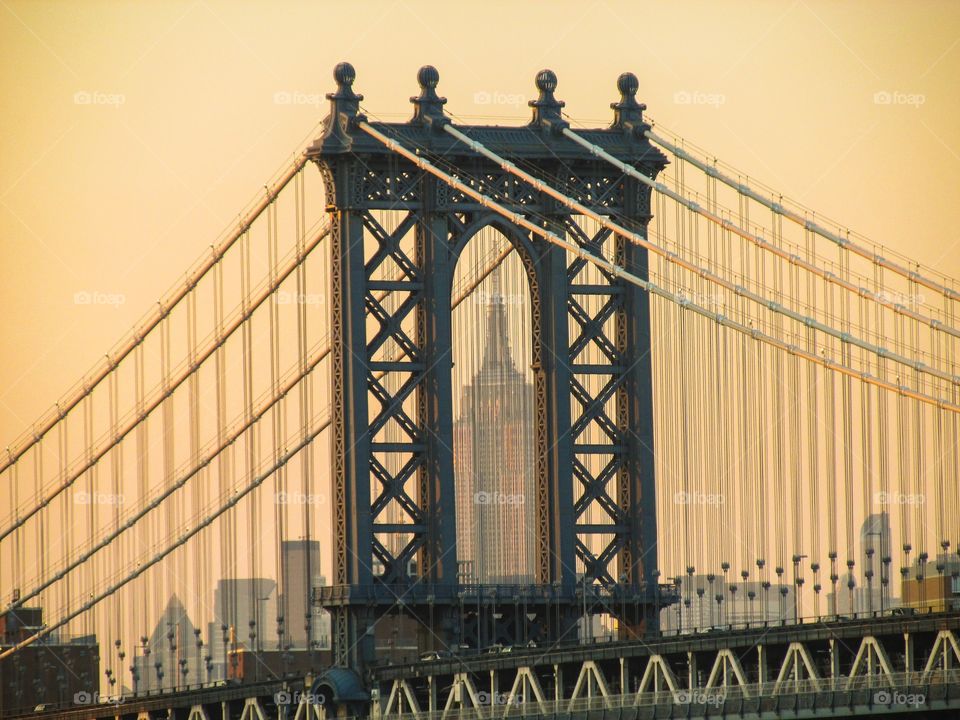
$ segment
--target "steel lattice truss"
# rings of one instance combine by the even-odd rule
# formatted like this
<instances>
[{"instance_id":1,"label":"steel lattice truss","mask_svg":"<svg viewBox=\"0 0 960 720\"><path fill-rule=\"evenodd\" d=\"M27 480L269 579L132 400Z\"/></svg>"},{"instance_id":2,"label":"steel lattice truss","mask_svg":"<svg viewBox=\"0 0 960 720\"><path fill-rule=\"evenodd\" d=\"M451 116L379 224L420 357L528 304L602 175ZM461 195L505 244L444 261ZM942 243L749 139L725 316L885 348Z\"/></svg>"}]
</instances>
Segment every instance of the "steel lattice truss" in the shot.
<instances>
[{"instance_id":1,"label":"steel lattice truss","mask_svg":"<svg viewBox=\"0 0 960 720\"><path fill-rule=\"evenodd\" d=\"M621 278L600 272L504 218L461 190L455 190L352 129L361 116L350 73L341 71L326 132L310 152L324 174L333 233L333 386L335 537L335 585L322 600L335 614L337 657L346 664L362 663L365 626L402 594L416 613L418 589L449 610L457 596L451 390L451 281L460 251L479 230L492 224L507 237L521 258L531 290L536 452L536 587L550 588L555 600L571 607L579 581L614 591L627 586L637 595L653 567L654 524L649 313L643 292ZM379 126L443 160L469 187L566 234L584 248L644 266L645 252L605 229L591 230L580 218L531 185L475 153L453 146L431 123L443 122L442 102L426 82L412 123ZM542 178L560 178L569 194L597 211L625 215L640 232L649 218L649 188L555 138L560 108L548 90L537 104L538 120L526 128L470 128L490 145L523 162ZM614 129L593 134L652 178L666 162L639 135ZM542 621L547 635L559 635L565 619ZM504 611L502 623L517 625L517 618Z\"/></svg>"}]
</instances>

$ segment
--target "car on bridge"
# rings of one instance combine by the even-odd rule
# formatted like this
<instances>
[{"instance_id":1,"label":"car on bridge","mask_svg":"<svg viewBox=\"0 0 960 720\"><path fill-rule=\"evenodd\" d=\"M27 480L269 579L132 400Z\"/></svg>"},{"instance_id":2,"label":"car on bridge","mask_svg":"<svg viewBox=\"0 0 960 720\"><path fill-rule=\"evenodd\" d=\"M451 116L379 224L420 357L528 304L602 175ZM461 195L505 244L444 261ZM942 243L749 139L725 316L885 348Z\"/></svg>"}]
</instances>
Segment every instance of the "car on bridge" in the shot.
<instances>
[{"instance_id":1,"label":"car on bridge","mask_svg":"<svg viewBox=\"0 0 960 720\"><path fill-rule=\"evenodd\" d=\"M452 655L447 651L429 651L421 654L420 659L423 662L435 661L448 658Z\"/></svg>"}]
</instances>

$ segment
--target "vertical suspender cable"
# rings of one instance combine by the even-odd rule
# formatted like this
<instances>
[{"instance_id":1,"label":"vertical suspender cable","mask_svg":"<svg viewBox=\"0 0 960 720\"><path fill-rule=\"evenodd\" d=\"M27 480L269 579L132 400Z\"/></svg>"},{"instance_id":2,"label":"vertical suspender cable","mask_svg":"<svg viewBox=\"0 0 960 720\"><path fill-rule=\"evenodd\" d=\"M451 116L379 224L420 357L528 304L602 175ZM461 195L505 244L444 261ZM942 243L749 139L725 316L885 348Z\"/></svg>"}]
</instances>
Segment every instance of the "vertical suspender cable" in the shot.
<instances>
[{"instance_id":1,"label":"vertical suspender cable","mask_svg":"<svg viewBox=\"0 0 960 720\"><path fill-rule=\"evenodd\" d=\"M244 535L250 545L247 558L250 577L255 580L249 584L247 607L254 617L246 618L236 617L237 624L247 619L247 627L237 627L238 642L249 641L249 651L256 651L255 635L259 630L256 626L256 620L259 590L257 552L257 542L259 538L259 529L256 496L251 494L246 501L247 509L247 522ZM252 416L253 392L253 329L251 320L244 324L242 339L242 389L244 421L248 423ZM251 239L249 230L243 237L241 248L241 295L244 312L247 309L251 290ZM255 475L257 451L256 441L258 433L256 429L252 428L244 435L244 475L251 476Z\"/></svg>"},{"instance_id":2,"label":"vertical suspender cable","mask_svg":"<svg viewBox=\"0 0 960 720\"><path fill-rule=\"evenodd\" d=\"M274 293L270 298L269 313L270 383L272 396L278 395L280 366L279 315L278 294ZM288 499L278 494L286 491L287 472L286 467L282 465L275 474L275 491L273 497L275 512L275 522L274 545L279 550L282 535L282 530L285 526L284 515ZM278 248L278 211L277 204L273 203L268 210L268 256L269 278L272 285L275 281L279 259ZM273 462L278 463L283 450L285 399L281 399L274 407L271 413L272 429ZM270 619L261 614L261 625L258 630L264 648L268 647L267 627L271 627ZM304 238L300 228L296 226L296 251L299 255L302 251ZM298 173L295 188L295 200L299 202L299 197L296 193L301 177ZM303 305L303 296L299 293L295 300L296 306ZM306 586L309 590L309 577ZM295 225L299 225L299 217Z\"/></svg>"}]
</instances>

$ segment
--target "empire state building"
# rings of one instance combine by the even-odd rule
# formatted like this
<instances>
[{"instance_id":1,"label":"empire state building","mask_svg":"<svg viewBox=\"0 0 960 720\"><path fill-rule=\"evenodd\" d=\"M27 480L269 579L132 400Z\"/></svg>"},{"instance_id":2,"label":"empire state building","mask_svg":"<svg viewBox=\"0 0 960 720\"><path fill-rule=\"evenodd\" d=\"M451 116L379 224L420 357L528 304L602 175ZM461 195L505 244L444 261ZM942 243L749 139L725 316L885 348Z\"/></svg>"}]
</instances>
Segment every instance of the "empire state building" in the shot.
<instances>
[{"instance_id":1,"label":"empire state building","mask_svg":"<svg viewBox=\"0 0 960 720\"><path fill-rule=\"evenodd\" d=\"M516 367L509 342L506 301L500 290L498 269L492 276L494 292L482 298L487 305L482 359L475 375L463 388L460 415L454 423L454 468L457 488L458 538L458 559L466 570L463 581L490 584L528 583L533 581L535 538L534 387Z\"/></svg>"}]
</instances>

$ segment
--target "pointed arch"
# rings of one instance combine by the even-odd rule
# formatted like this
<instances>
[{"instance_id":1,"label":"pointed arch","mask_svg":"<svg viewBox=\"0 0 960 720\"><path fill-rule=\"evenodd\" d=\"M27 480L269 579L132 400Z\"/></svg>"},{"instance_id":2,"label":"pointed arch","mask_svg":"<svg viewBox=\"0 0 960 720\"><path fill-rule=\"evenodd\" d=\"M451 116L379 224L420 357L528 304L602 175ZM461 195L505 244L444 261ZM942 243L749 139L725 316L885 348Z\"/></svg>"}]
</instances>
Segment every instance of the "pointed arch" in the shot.
<instances>
[{"instance_id":1,"label":"pointed arch","mask_svg":"<svg viewBox=\"0 0 960 720\"><path fill-rule=\"evenodd\" d=\"M853 689L856 685L858 680L862 678L868 678L868 686L872 687L873 680L878 676L877 669L879 669L881 674L886 677L888 685L892 687L896 686L889 657L881 644L872 636L865 636L862 640L856 656L852 665L847 682L847 689Z\"/></svg>"},{"instance_id":2,"label":"pointed arch","mask_svg":"<svg viewBox=\"0 0 960 720\"><path fill-rule=\"evenodd\" d=\"M416 718L421 717L421 710L415 694L406 679L401 678L394 681L383 714L384 717L388 717L392 714L400 715L404 714L404 702L406 702L407 712L411 713Z\"/></svg>"},{"instance_id":3,"label":"pointed arch","mask_svg":"<svg viewBox=\"0 0 960 720\"><path fill-rule=\"evenodd\" d=\"M202 704L199 704L191 706L187 720L210 720L205 708Z\"/></svg>"},{"instance_id":4,"label":"pointed arch","mask_svg":"<svg viewBox=\"0 0 960 720\"><path fill-rule=\"evenodd\" d=\"M658 693L662 691L660 685L661 679L665 683L675 702L679 702L679 683L674 673L667 662L661 655L657 654L650 657L638 687L635 700L635 705L639 705L642 694L648 692ZM652 683L653 689L648 689Z\"/></svg>"},{"instance_id":5,"label":"pointed arch","mask_svg":"<svg viewBox=\"0 0 960 720\"><path fill-rule=\"evenodd\" d=\"M443 720L452 714L456 714L468 708L473 708L477 713L478 717L483 717L485 713L484 705L480 699L480 694L468 673L456 673L454 677L444 708L441 714L441 720Z\"/></svg>"},{"instance_id":6,"label":"pointed arch","mask_svg":"<svg viewBox=\"0 0 960 720\"><path fill-rule=\"evenodd\" d=\"M574 701L584 695L588 700L598 696L604 698L604 706L611 707L610 695L604 675L594 661L584 661L568 705L568 711L573 711Z\"/></svg>"},{"instance_id":7,"label":"pointed arch","mask_svg":"<svg viewBox=\"0 0 960 720\"><path fill-rule=\"evenodd\" d=\"M733 687L732 679L736 681L736 685L740 687L744 697L751 697L750 693L747 687L746 675L738 658L731 649L720 649L717 654L707 682L705 688L726 687Z\"/></svg>"},{"instance_id":8,"label":"pointed arch","mask_svg":"<svg viewBox=\"0 0 960 720\"><path fill-rule=\"evenodd\" d=\"M924 681L928 680L933 674L939 670L945 673L960 670L960 646L954 633L949 630L941 630L938 634L923 672ZM956 662L956 668L951 668L952 662Z\"/></svg>"},{"instance_id":9,"label":"pointed arch","mask_svg":"<svg viewBox=\"0 0 960 720\"><path fill-rule=\"evenodd\" d=\"M525 706L530 703L531 698L536 701L540 714L546 714L544 693L537 677L530 667L525 666L518 668L514 682L508 694L503 714L505 717L515 705L521 704Z\"/></svg>"},{"instance_id":10,"label":"pointed arch","mask_svg":"<svg viewBox=\"0 0 960 720\"><path fill-rule=\"evenodd\" d=\"M300 698L294 716L293 720L322 720L323 716L322 711L323 707L320 703L313 702L314 696L309 693L300 693Z\"/></svg>"},{"instance_id":11,"label":"pointed arch","mask_svg":"<svg viewBox=\"0 0 960 720\"><path fill-rule=\"evenodd\" d=\"M822 688L819 675L806 647L800 642L792 642L789 646L773 689L773 695L779 694L783 686L790 682L797 683L804 680L809 681L818 693ZM802 677L806 671L806 677Z\"/></svg>"},{"instance_id":12,"label":"pointed arch","mask_svg":"<svg viewBox=\"0 0 960 720\"><path fill-rule=\"evenodd\" d=\"M244 706L239 720L267 720L267 716L257 697L253 697L251 698L246 698L244 702Z\"/></svg>"}]
</instances>

